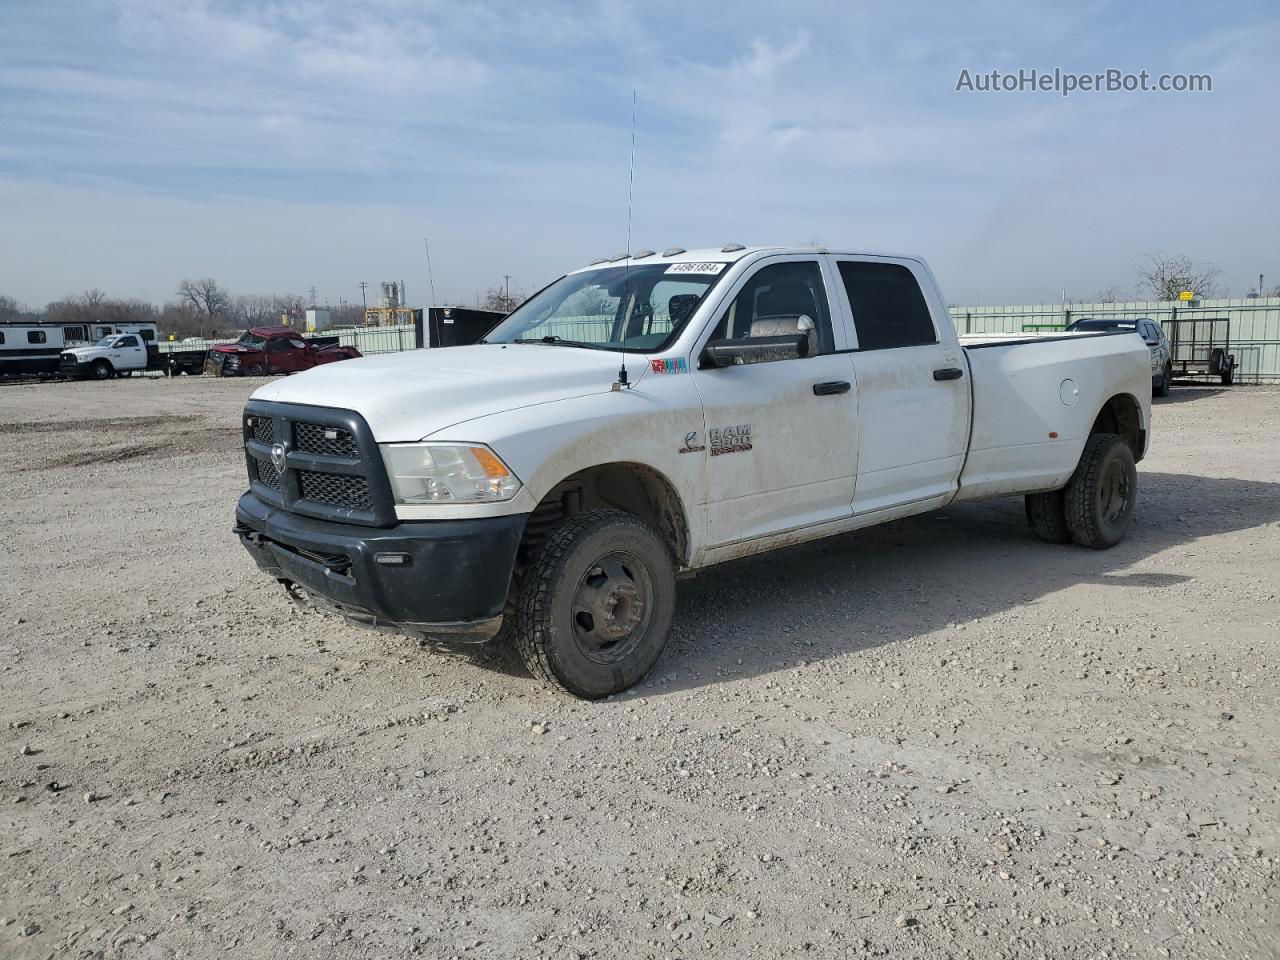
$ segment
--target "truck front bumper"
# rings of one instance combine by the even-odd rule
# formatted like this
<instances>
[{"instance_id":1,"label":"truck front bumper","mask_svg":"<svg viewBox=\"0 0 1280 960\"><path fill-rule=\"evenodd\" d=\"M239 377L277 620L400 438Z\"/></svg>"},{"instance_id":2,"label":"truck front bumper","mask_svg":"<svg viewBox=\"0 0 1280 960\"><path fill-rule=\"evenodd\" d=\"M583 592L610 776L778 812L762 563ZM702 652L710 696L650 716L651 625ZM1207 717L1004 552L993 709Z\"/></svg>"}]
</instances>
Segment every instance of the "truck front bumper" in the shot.
<instances>
[{"instance_id":1,"label":"truck front bumper","mask_svg":"<svg viewBox=\"0 0 1280 960\"><path fill-rule=\"evenodd\" d=\"M58 372L63 375L79 378L89 376L93 369L95 360L83 360L67 354L60 357Z\"/></svg>"},{"instance_id":2,"label":"truck front bumper","mask_svg":"<svg viewBox=\"0 0 1280 960\"><path fill-rule=\"evenodd\" d=\"M268 505L249 492L238 501L234 531L260 567L283 583L295 599L304 599L322 610L339 614L358 624L439 639L478 643L493 637L500 628L517 552L528 516L522 515L460 520L405 522L389 528L368 527L307 518Z\"/></svg>"}]
</instances>

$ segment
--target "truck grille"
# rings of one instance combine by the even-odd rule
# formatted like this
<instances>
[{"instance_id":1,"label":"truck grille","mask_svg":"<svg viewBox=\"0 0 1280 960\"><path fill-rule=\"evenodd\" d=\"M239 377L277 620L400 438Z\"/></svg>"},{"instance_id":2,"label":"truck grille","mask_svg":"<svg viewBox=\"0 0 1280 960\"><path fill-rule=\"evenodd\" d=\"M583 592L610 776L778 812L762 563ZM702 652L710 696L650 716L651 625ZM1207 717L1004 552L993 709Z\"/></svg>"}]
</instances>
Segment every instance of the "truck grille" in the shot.
<instances>
[{"instance_id":1,"label":"truck grille","mask_svg":"<svg viewBox=\"0 0 1280 960\"><path fill-rule=\"evenodd\" d=\"M294 428L296 450L330 456L351 457L359 456L355 440L350 432L343 428L310 423L295 423Z\"/></svg>"},{"instance_id":2,"label":"truck grille","mask_svg":"<svg viewBox=\"0 0 1280 960\"><path fill-rule=\"evenodd\" d=\"M391 526L396 522L394 501L380 453L367 424L353 411L251 400L245 409L243 427L246 462L251 489L262 501L303 516L376 526ZM284 446L284 470L276 470L272 454L280 455L278 445Z\"/></svg>"},{"instance_id":3,"label":"truck grille","mask_svg":"<svg viewBox=\"0 0 1280 960\"><path fill-rule=\"evenodd\" d=\"M264 417L251 418L254 437L258 442L270 446L274 441L274 427L272 418Z\"/></svg>"},{"instance_id":4,"label":"truck grille","mask_svg":"<svg viewBox=\"0 0 1280 960\"><path fill-rule=\"evenodd\" d=\"M280 490L280 475L270 461L259 458L255 456L253 460L257 479L265 485L274 490Z\"/></svg>"},{"instance_id":5,"label":"truck grille","mask_svg":"<svg viewBox=\"0 0 1280 960\"><path fill-rule=\"evenodd\" d=\"M363 477L332 474L304 470L297 473L302 497L307 500L339 507L353 508L365 510L370 509L372 505L369 495L368 481Z\"/></svg>"}]
</instances>

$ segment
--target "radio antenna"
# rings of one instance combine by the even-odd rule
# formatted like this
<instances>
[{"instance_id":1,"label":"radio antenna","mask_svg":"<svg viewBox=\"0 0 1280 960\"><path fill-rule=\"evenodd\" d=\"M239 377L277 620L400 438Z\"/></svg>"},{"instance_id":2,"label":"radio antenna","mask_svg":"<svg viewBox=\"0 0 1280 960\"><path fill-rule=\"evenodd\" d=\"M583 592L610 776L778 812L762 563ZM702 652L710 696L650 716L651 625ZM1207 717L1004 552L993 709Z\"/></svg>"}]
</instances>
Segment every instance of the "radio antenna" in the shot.
<instances>
[{"instance_id":1,"label":"radio antenna","mask_svg":"<svg viewBox=\"0 0 1280 960\"><path fill-rule=\"evenodd\" d=\"M424 238L424 245L426 256L431 294L432 302L431 306L438 306L434 284L433 272L429 250L429 243L427 238Z\"/></svg>"},{"instance_id":2,"label":"radio antenna","mask_svg":"<svg viewBox=\"0 0 1280 960\"><path fill-rule=\"evenodd\" d=\"M626 229L626 240L624 270L624 295L630 298L630 302L624 304L624 321L629 322L633 307L634 295L629 286L629 274L632 214L632 204L634 184L636 129L636 89L633 87L631 126L631 144ZM615 391L631 387L628 377L624 349L617 382L613 385Z\"/></svg>"}]
</instances>

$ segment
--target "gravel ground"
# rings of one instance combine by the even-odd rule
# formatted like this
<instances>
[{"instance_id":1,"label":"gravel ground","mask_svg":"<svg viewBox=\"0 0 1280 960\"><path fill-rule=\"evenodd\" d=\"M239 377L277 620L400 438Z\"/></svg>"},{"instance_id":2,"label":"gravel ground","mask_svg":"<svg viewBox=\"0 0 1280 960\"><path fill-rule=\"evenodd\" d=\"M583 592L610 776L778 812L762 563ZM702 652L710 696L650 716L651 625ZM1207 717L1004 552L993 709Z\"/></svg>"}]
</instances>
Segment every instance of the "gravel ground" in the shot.
<instances>
[{"instance_id":1,"label":"gravel ground","mask_svg":"<svg viewBox=\"0 0 1280 960\"><path fill-rule=\"evenodd\" d=\"M736 957L1273 957L1280 956L1277 630L1280 605L1280 389L1180 389L1155 407L1153 453L1141 466L1139 516L1127 540L1109 553L1047 546L1030 537L1019 500L971 505L725 566L682 584L674 640L650 680L627 695L593 705L537 687L509 650L454 658L290 607L279 587L259 576L230 533L233 503L244 487L236 414L255 382L140 380L0 387L0 551L0 956L7 957Z\"/></svg>"}]
</instances>

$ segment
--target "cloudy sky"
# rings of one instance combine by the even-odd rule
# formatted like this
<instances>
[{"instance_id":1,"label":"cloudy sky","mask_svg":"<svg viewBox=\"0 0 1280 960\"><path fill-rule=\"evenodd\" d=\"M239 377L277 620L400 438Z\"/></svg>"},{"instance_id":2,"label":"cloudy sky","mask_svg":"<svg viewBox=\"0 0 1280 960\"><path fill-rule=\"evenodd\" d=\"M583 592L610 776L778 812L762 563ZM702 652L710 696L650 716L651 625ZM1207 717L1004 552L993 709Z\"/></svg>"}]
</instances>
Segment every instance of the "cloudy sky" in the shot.
<instances>
[{"instance_id":1,"label":"cloudy sky","mask_svg":"<svg viewBox=\"0 0 1280 960\"><path fill-rule=\"evenodd\" d=\"M1149 251L1184 254L1221 268L1230 291L1243 296L1261 271L1280 281L1277 95L1280 91L1280 9L1270 0L1229 4L1108 2L771 3L489 3L453 0L0 0L0 292L34 305L90 287L163 302L183 277L212 275L236 293L318 290L320 299L360 301L359 281L403 279L415 304L430 300L423 239L430 238L437 301L467 301L508 273L528 293L584 260L625 250L632 90L638 91L632 248L819 241L828 245L916 252L929 258L952 303L1048 301L1134 287L1134 271ZM1078 73L1106 70L1212 74L1212 93L956 93L959 73L1057 68Z\"/></svg>"}]
</instances>

